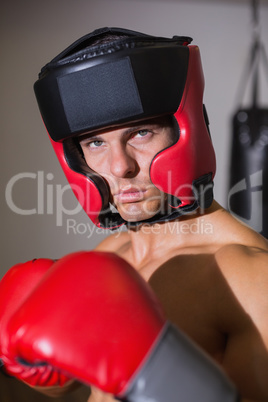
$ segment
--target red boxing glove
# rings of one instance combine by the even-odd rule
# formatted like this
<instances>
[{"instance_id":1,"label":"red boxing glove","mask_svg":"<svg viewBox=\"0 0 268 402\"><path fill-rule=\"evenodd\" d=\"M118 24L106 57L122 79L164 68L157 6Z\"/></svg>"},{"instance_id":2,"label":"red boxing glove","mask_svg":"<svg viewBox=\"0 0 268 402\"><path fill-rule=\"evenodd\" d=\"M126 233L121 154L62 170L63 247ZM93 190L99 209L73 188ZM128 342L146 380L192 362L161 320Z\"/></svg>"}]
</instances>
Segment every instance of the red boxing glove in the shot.
<instances>
[{"instance_id":1,"label":"red boxing glove","mask_svg":"<svg viewBox=\"0 0 268 402\"><path fill-rule=\"evenodd\" d=\"M55 381L62 384L70 379L53 371L43 367L29 367L19 364L17 360L12 357L9 352L9 340L11 335L7 328L7 324L11 316L19 309L21 305L31 293L54 263L54 261L49 259L37 259L24 263L18 264L11 268L4 276L0 282L0 296L1 300L0 307L0 358L4 363L4 371L31 385L41 385L49 377L51 382Z\"/></svg>"},{"instance_id":2,"label":"red boxing glove","mask_svg":"<svg viewBox=\"0 0 268 402\"><path fill-rule=\"evenodd\" d=\"M20 359L36 367L41 366L44 362L82 381L96 386L104 391L118 395L126 388L133 374L141 364L163 328L165 321L153 293L147 284L129 264L114 254L95 252L79 252L67 256L56 262L15 316L8 327L12 335L9 351L12 360ZM42 385L48 385L45 380Z\"/></svg>"},{"instance_id":3,"label":"red boxing glove","mask_svg":"<svg viewBox=\"0 0 268 402\"><path fill-rule=\"evenodd\" d=\"M88 384L93 385L126 401L178 402L180 400L187 402L238 402L238 395L236 390L219 367L174 326L165 322L161 309L150 287L129 264L114 254L95 252L82 252L69 255L55 263L26 301L13 316L7 326L10 335L9 354L11 361L18 360L39 370L43 369L49 372L52 368ZM43 376L43 385L50 385L50 378Z\"/></svg>"}]
</instances>

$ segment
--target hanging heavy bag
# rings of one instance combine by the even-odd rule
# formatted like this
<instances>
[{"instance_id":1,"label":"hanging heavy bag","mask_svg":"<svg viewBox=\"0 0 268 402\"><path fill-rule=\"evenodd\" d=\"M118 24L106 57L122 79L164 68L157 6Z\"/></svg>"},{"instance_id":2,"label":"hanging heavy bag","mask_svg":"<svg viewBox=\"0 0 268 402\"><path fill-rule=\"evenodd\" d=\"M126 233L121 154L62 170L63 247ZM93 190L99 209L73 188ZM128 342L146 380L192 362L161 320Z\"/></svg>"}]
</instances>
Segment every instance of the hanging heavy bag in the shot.
<instances>
[{"instance_id":1,"label":"hanging heavy bag","mask_svg":"<svg viewBox=\"0 0 268 402\"><path fill-rule=\"evenodd\" d=\"M246 78L242 84L245 87L251 75L252 81L252 93L251 106L245 109L240 105L233 117L232 122L232 138L229 188L228 201L228 206L231 213L236 216L262 235L268 238L268 107L259 107L258 91L260 63L262 59L266 68L267 78L268 76L268 64L264 47L257 38L253 44L251 51L250 60L247 67Z\"/></svg>"}]
</instances>

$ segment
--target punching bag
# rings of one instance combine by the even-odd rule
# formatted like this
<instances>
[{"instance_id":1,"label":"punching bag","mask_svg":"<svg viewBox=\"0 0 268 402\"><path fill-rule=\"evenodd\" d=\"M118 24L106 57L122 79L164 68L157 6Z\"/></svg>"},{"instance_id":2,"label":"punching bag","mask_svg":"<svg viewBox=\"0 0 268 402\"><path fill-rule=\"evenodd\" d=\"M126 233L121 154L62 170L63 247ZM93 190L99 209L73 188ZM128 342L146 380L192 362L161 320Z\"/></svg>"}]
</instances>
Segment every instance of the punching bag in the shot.
<instances>
[{"instance_id":1,"label":"punching bag","mask_svg":"<svg viewBox=\"0 0 268 402\"><path fill-rule=\"evenodd\" d=\"M237 109L232 119L232 131L231 156L229 178L228 208L231 213L268 239L268 107L260 107L258 92L259 79L260 79L259 69L261 61L263 61L266 69L267 79L268 77L268 65L264 47L257 38L253 44L250 54L250 59L247 70L246 79L242 84L246 87L248 78L252 79L251 105L245 109L240 105Z\"/></svg>"}]
</instances>

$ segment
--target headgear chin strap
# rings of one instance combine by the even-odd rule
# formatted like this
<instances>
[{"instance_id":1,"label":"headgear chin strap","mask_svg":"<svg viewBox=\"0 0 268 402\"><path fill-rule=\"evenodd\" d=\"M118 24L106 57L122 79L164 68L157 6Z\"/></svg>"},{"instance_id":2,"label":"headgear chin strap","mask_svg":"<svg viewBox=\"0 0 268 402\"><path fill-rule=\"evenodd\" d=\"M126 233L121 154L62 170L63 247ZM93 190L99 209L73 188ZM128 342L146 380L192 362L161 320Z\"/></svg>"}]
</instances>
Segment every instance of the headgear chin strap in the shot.
<instances>
[{"instance_id":1,"label":"headgear chin strap","mask_svg":"<svg viewBox=\"0 0 268 402\"><path fill-rule=\"evenodd\" d=\"M213 199L213 180L216 168L214 151L208 129L208 122L203 105L204 80L199 50L197 46L189 45L191 38L175 36L171 39L152 36L119 28L104 28L95 31L81 38L61 53L43 68L34 87L41 114L55 151L67 178L77 198L94 224L100 227L115 228L125 223L131 226L147 222L152 223L170 220L201 207L206 208L210 206ZM102 129L120 126L132 122L169 114L175 117L179 127L179 137L176 143L160 152L151 160L150 175L153 184L168 195L169 207L167 211L143 222L125 222L118 213L112 210L109 203L110 193L106 180L88 167L79 149L77 136ZM97 45L91 45L96 39L100 39L107 34L128 36Z\"/></svg>"}]
</instances>

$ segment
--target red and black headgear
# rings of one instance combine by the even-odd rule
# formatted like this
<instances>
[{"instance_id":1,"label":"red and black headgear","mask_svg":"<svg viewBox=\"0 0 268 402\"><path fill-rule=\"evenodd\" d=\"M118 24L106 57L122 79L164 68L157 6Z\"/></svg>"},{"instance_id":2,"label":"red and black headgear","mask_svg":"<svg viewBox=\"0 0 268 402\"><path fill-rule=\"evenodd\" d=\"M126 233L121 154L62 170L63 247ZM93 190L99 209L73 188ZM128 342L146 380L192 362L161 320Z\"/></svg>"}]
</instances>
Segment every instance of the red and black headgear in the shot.
<instances>
[{"instance_id":1,"label":"red and black headgear","mask_svg":"<svg viewBox=\"0 0 268 402\"><path fill-rule=\"evenodd\" d=\"M120 126L128 123L165 115L174 115L179 128L179 138L174 144L155 155L150 166L150 176L152 183L162 191L168 194L170 207L165 213L158 214L146 222L158 222L170 220L201 207L208 208L213 200L213 180L216 168L215 155L208 128L208 121L203 102L204 79L198 46L190 45L192 39L188 37L175 36L171 39L152 36L120 28L103 28L94 31L78 40L62 52L43 68L34 87L36 96L43 120L49 134L52 144L66 176L76 196L93 223L100 227L114 228L126 223L116 211L112 210L109 203L110 193L109 187L104 178L88 167L79 148L78 136L102 129ZM106 34L118 35L121 39L115 39L106 43L91 45Z\"/></svg>"}]
</instances>

